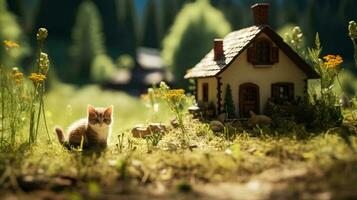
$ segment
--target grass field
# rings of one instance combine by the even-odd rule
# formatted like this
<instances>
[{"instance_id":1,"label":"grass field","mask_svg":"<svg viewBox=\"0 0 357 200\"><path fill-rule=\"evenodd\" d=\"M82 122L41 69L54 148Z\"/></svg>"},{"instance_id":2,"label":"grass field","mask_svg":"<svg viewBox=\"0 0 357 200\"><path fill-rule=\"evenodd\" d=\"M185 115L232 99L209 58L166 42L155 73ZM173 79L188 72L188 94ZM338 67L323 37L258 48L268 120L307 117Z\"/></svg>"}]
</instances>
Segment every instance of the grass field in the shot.
<instances>
[{"instance_id":1,"label":"grass field","mask_svg":"<svg viewBox=\"0 0 357 200\"><path fill-rule=\"evenodd\" d=\"M233 137L229 140L222 134L214 134L206 124L194 119L188 114L183 118L188 141L187 148L182 148L178 139L181 130L172 128L158 141L140 139L131 137L130 128L139 123L162 122L169 125L171 114L165 106L159 106L159 112L154 112L139 100L120 92L103 91L95 86L76 88L64 85L49 92L46 97L46 108L52 141L49 142L43 126L41 130L38 142L30 147L25 145L12 147L0 153L0 190L4 199L150 199L289 199L293 198L306 199L357 199L357 139L355 122L347 122L344 126L324 132L310 133L298 125L292 126L288 129L278 132L263 128L235 132ZM55 125L66 127L75 120L86 116L87 102L97 106L115 105L113 132L108 150L100 154L84 154L78 151L67 151L59 145L52 130ZM124 134L121 143L117 138Z\"/></svg>"}]
</instances>

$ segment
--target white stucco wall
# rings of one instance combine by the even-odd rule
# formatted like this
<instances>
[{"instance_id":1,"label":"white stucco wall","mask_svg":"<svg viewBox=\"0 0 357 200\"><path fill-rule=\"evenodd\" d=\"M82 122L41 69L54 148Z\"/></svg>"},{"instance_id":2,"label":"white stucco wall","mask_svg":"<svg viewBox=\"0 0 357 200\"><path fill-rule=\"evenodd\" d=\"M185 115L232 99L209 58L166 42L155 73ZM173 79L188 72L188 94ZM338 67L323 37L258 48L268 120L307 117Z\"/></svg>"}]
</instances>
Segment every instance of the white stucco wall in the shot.
<instances>
[{"instance_id":1,"label":"white stucco wall","mask_svg":"<svg viewBox=\"0 0 357 200\"><path fill-rule=\"evenodd\" d=\"M202 87L204 83L208 83L209 90L208 91L208 101L209 103L213 102L216 106L217 100L216 99L217 92L216 94L217 88L217 81L215 77L211 77L207 78L201 78L197 80L197 99L198 101L202 101L203 97L203 91Z\"/></svg>"}]
</instances>

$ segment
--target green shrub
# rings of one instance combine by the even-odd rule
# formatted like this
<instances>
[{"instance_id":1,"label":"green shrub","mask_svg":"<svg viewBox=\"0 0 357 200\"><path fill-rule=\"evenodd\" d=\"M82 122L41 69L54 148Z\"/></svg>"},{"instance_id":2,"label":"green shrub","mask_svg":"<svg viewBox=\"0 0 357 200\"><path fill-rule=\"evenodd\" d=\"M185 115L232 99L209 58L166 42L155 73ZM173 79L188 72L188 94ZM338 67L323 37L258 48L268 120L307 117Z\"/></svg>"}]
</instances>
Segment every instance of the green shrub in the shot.
<instances>
[{"instance_id":1,"label":"green shrub","mask_svg":"<svg viewBox=\"0 0 357 200\"><path fill-rule=\"evenodd\" d=\"M135 66L135 62L131 56L127 54L126 54L119 56L116 60L116 66L121 69L133 69Z\"/></svg>"},{"instance_id":2,"label":"green shrub","mask_svg":"<svg viewBox=\"0 0 357 200\"><path fill-rule=\"evenodd\" d=\"M343 118L341 110L339 106L337 106L329 101L321 99L317 99L316 95L312 103L307 100L303 100L297 99L293 102L280 105L278 105L270 101L269 100L265 108L265 114L269 116L273 119L274 125L277 128L282 127L282 125L286 128L285 121L288 120L293 121L299 124L304 124L307 129L312 130L324 130L341 125ZM330 97L334 99L334 96Z\"/></svg>"},{"instance_id":3,"label":"green shrub","mask_svg":"<svg viewBox=\"0 0 357 200\"><path fill-rule=\"evenodd\" d=\"M305 123L307 128L316 130L321 129L326 129L337 126L341 125L343 118L340 107L330 103L327 101L320 99L316 99L314 103L303 102L297 105L294 115L298 123Z\"/></svg>"},{"instance_id":4,"label":"green shrub","mask_svg":"<svg viewBox=\"0 0 357 200\"><path fill-rule=\"evenodd\" d=\"M91 66L91 79L96 82L100 83L108 80L112 77L115 72L116 69L114 64L111 58L108 56L104 54L100 54L94 58L94 60Z\"/></svg>"}]
</instances>

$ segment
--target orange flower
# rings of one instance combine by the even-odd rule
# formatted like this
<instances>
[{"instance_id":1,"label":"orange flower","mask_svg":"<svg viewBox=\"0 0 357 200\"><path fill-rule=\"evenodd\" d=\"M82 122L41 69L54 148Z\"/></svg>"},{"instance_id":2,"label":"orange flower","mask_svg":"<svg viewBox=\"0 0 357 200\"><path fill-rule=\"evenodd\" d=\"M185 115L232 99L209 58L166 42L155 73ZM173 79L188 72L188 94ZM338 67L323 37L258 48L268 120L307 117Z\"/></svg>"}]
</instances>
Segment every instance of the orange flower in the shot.
<instances>
[{"instance_id":1,"label":"orange flower","mask_svg":"<svg viewBox=\"0 0 357 200\"><path fill-rule=\"evenodd\" d=\"M16 85L21 85L23 78L24 74L23 76L23 72L22 74L17 67L14 67L12 70L12 79L15 81Z\"/></svg>"},{"instance_id":2,"label":"orange flower","mask_svg":"<svg viewBox=\"0 0 357 200\"><path fill-rule=\"evenodd\" d=\"M339 55L327 55L323 57L325 66L328 68L334 69L340 65L343 61L342 57Z\"/></svg>"},{"instance_id":3,"label":"orange flower","mask_svg":"<svg viewBox=\"0 0 357 200\"><path fill-rule=\"evenodd\" d=\"M31 74L28 78L35 84L44 82L46 80L46 76L42 74L35 73L31 73Z\"/></svg>"},{"instance_id":4,"label":"orange flower","mask_svg":"<svg viewBox=\"0 0 357 200\"><path fill-rule=\"evenodd\" d=\"M23 73L19 72L17 72L13 74L13 78L16 79L22 79L23 77Z\"/></svg>"},{"instance_id":5,"label":"orange flower","mask_svg":"<svg viewBox=\"0 0 357 200\"><path fill-rule=\"evenodd\" d=\"M15 82L17 85L21 85L23 78L23 73L19 72L17 72L13 74L12 77Z\"/></svg>"},{"instance_id":6,"label":"orange flower","mask_svg":"<svg viewBox=\"0 0 357 200\"><path fill-rule=\"evenodd\" d=\"M7 40L6 40L4 41L3 42L5 47L8 49L13 48L17 48L21 46L15 42Z\"/></svg>"}]
</instances>

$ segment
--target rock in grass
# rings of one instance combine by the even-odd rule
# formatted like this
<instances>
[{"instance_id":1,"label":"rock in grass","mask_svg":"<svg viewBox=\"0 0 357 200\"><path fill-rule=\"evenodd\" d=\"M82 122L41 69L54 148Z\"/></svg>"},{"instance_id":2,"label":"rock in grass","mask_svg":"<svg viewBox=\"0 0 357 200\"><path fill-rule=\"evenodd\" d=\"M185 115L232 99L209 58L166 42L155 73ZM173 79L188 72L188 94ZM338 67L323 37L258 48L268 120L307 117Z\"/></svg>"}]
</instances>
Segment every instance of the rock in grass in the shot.
<instances>
[{"instance_id":1,"label":"rock in grass","mask_svg":"<svg viewBox=\"0 0 357 200\"><path fill-rule=\"evenodd\" d=\"M224 113L222 113L218 115L217 120L223 123L227 120L227 115Z\"/></svg>"},{"instance_id":2,"label":"rock in grass","mask_svg":"<svg viewBox=\"0 0 357 200\"><path fill-rule=\"evenodd\" d=\"M151 123L147 126L140 124L136 125L131 131L133 136L135 137L142 138L149 135L153 133L159 133L163 134L166 133L167 129L167 128L164 124L160 123Z\"/></svg>"},{"instance_id":3,"label":"rock in grass","mask_svg":"<svg viewBox=\"0 0 357 200\"><path fill-rule=\"evenodd\" d=\"M143 125L137 125L131 130L133 137L136 137L141 138L151 134L150 129L149 131L148 127L146 127Z\"/></svg>"},{"instance_id":4,"label":"rock in grass","mask_svg":"<svg viewBox=\"0 0 357 200\"><path fill-rule=\"evenodd\" d=\"M234 128L239 129L243 128L243 124L238 120L236 120L231 123L231 124Z\"/></svg>"},{"instance_id":5,"label":"rock in grass","mask_svg":"<svg viewBox=\"0 0 357 200\"><path fill-rule=\"evenodd\" d=\"M218 121L211 121L210 123L210 127L213 132L220 132L224 131L224 124L222 122Z\"/></svg>"},{"instance_id":6,"label":"rock in grass","mask_svg":"<svg viewBox=\"0 0 357 200\"><path fill-rule=\"evenodd\" d=\"M248 119L248 124L251 126L257 126L255 125L264 126L271 125L272 123L272 119L269 117L265 115L256 115L254 112L250 111L250 116L251 116L249 120Z\"/></svg>"},{"instance_id":7,"label":"rock in grass","mask_svg":"<svg viewBox=\"0 0 357 200\"><path fill-rule=\"evenodd\" d=\"M173 128L178 128L179 127L179 123L177 119L178 118L173 118L172 120L171 118L170 124L171 124Z\"/></svg>"},{"instance_id":8,"label":"rock in grass","mask_svg":"<svg viewBox=\"0 0 357 200\"><path fill-rule=\"evenodd\" d=\"M165 133L167 130L166 126L164 124L160 123L150 123L148 127L149 131L153 133Z\"/></svg>"}]
</instances>

